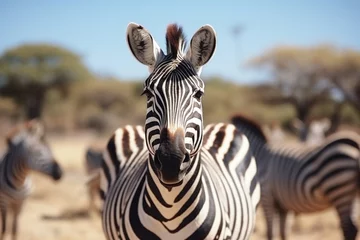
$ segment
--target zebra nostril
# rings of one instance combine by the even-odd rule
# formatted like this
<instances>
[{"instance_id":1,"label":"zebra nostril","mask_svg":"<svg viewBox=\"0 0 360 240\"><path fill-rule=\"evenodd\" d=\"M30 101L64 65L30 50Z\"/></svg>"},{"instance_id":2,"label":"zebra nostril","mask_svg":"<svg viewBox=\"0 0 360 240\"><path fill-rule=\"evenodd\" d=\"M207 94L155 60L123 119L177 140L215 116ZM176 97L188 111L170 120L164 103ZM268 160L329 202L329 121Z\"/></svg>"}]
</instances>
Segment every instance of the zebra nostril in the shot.
<instances>
[{"instance_id":1,"label":"zebra nostril","mask_svg":"<svg viewBox=\"0 0 360 240\"><path fill-rule=\"evenodd\" d=\"M155 163L155 167L159 170L161 170L162 165L157 155L159 154L155 154L154 163Z\"/></svg>"}]
</instances>

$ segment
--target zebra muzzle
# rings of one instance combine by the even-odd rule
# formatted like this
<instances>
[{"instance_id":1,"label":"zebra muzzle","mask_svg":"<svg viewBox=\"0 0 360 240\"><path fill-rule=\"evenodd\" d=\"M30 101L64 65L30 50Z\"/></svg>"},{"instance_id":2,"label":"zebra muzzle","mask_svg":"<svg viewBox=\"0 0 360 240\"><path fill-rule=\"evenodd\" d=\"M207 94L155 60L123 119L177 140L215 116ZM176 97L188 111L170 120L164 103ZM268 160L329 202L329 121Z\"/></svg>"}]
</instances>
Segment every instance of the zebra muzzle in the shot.
<instances>
[{"instance_id":1,"label":"zebra muzzle","mask_svg":"<svg viewBox=\"0 0 360 240\"><path fill-rule=\"evenodd\" d=\"M188 153L182 154L177 154L159 151L157 151L155 155L154 162L154 166L157 174L160 180L165 184L177 184L182 181L190 166L190 156Z\"/></svg>"},{"instance_id":2,"label":"zebra muzzle","mask_svg":"<svg viewBox=\"0 0 360 240\"><path fill-rule=\"evenodd\" d=\"M51 174L54 180L58 181L59 180L60 180L63 174L63 172L60 166L57 162L54 162L52 166Z\"/></svg>"},{"instance_id":3,"label":"zebra muzzle","mask_svg":"<svg viewBox=\"0 0 360 240\"><path fill-rule=\"evenodd\" d=\"M160 139L160 145L155 153L153 165L159 179L165 184L179 184L183 179L185 175L191 164L190 156L185 147L184 138L185 140L185 135L183 129L179 128L174 131L171 131L167 128L163 128L161 132Z\"/></svg>"}]
</instances>

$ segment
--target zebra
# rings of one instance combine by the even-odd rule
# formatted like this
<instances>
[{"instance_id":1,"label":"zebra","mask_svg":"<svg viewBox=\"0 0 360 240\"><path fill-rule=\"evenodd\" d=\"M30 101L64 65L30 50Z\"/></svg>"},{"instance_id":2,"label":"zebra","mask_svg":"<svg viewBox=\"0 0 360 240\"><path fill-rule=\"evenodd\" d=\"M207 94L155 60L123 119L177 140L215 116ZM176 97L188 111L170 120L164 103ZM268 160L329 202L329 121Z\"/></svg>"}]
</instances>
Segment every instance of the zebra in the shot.
<instances>
[{"instance_id":1,"label":"zebra","mask_svg":"<svg viewBox=\"0 0 360 240\"><path fill-rule=\"evenodd\" d=\"M101 164L102 160L103 148L99 147L91 146L86 150L85 157L85 168L88 179L86 183L88 192L89 202L89 212L93 211L97 212L98 211L96 206L95 203L96 196L97 196L100 189L100 174Z\"/></svg>"},{"instance_id":2,"label":"zebra","mask_svg":"<svg viewBox=\"0 0 360 240\"><path fill-rule=\"evenodd\" d=\"M331 125L330 120L326 118L320 119L315 119L304 122L296 118L296 119L293 120L292 125L293 127L296 131L300 142L303 142L310 146L315 145L319 143L324 140L327 134L331 127Z\"/></svg>"},{"instance_id":3,"label":"zebra","mask_svg":"<svg viewBox=\"0 0 360 240\"><path fill-rule=\"evenodd\" d=\"M0 211L1 227L0 240L3 240L5 237L8 213L13 213L13 218L11 230L11 235L13 240L17 239L18 223L18 218L22 208L24 201L29 194L31 189L31 182L28 176L30 170L37 171L52 177L55 180L59 180L62 175L62 170L58 163L55 161L51 151L45 139L43 127L39 121L35 120L31 120L13 129L8 135L6 139L8 148L0 162Z\"/></svg>"},{"instance_id":4,"label":"zebra","mask_svg":"<svg viewBox=\"0 0 360 240\"><path fill-rule=\"evenodd\" d=\"M327 131L331 128L330 120L326 118L323 119L318 120L314 120L310 123L308 137L307 135L306 143L309 145L315 145L322 142L325 139Z\"/></svg>"},{"instance_id":5,"label":"zebra","mask_svg":"<svg viewBox=\"0 0 360 240\"><path fill-rule=\"evenodd\" d=\"M359 165L360 157L360 136L352 132L339 132L329 137L321 144L311 147L304 145L273 145L269 144L260 126L249 118L240 115L232 117L231 121L239 130L244 132L247 136L259 167L259 171L261 190L261 202L265 215L267 227L267 239L273 239L273 221L275 213L279 215L281 239L286 239L286 220L289 210L298 213L306 213L317 212L334 206L339 217L344 239L351 240L356 238L357 230L354 217L355 211L354 206L360 183Z\"/></svg>"},{"instance_id":6,"label":"zebra","mask_svg":"<svg viewBox=\"0 0 360 240\"><path fill-rule=\"evenodd\" d=\"M122 128L117 129L109 141L103 156L100 185L100 193L104 200L102 219L104 233L108 240L123 239L249 239L254 226L256 207L260 198L260 185L257 179L257 167L245 135L239 132L233 125L221 123L211 124L203 128L202 105L202 97L204 93L204 83L200 76L201 69L211 58L215 50L216 36L214 29L209 25L202 26L191 39L189 48L185 53L186 43L181 27L176 24L168 25L166 34L167 54L165 55L148 31L142 26L131 22L127 29L127 41L131 51L137 60L148 66L150 73L144 84L143 95L147 96L147 107L145 127L127 125Z\"/></svg>"}]
</instances>

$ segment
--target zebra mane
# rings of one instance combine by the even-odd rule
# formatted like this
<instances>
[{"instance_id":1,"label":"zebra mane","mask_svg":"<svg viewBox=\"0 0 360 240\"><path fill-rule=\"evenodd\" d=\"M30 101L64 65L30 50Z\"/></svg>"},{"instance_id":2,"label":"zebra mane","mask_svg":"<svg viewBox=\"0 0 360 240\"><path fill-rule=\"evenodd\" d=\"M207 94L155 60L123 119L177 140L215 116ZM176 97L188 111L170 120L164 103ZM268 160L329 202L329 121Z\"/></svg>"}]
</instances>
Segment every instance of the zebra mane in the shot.
<instances>
[{"instance_id":1,"label":"zebra mane","mask_svg":"<svg viewBox=\"0 0 360 240\"><path fill-rule=\"evenodd\" d=\"M184 35L182 27L176 24L169 24L167 28L166 35L167 55L171 54L172 58L176 59L179 53L183 54L184 51L186 46L186 42L185 35Z\"/></svg>"},{"instance_id":2,"label":"zebra mane","mask_svg":"<svg viewBox=\"0 0 360 240\"><path fill-rule=\"evenodd\" d=\"M44 134L44 130L42 125L38 120L32 119L34 120L26 121L25 123L19 124L15 126L6 134L5 138L7 143L9 144L12 142L16 142L20 140L23 136L24 135L20 135L20 133L25 132L31 132L31 134L35 134L39 136L43 136Z\"/></svg>"},{"instance_id":3,"label":"zebra mane","mask_svg":"<svg viewBox=\"0 0 360 240\"><path fill-rule=\"evenodd\" d=\"M238 115L234 115L231 119L231 123L235 125L235 126L243 131L246 130L253 134L254 134L266 142L267 142L267 138L261 127L259 123L249 117L247 117L243 115L237 114Z\"/></svg>"}]
</instances>

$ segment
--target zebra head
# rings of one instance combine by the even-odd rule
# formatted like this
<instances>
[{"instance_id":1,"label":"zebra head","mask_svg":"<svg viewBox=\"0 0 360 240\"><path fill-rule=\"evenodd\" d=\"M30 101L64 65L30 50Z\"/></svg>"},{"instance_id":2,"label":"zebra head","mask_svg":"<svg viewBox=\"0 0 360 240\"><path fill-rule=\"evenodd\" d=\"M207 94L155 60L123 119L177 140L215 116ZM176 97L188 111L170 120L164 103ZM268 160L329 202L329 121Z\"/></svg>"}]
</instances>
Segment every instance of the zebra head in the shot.
<instances>
[{"instance_id":1,"label":"zebra head","mask_svg":"<svg viewBox=\"0 0 360 240\"><path fill-rule=\"evenodd\" d=\"M15 158L27 168L32 170L37 171L52 177L55 180L59 180L62 175L62 170L58 163L55 161L51 150L45 139L44 127L38 120L32 120L26 123L25 123L23 127L17 129L11 134L9 136L7 140L9 149L13 153Z\"/></svg>"},{"instance_id":2,"label":"zebra head","mask_svg":"<svg viewBox=\"0 0 360 240\"><path fill-rule=\"evenodd\" d=\"M150 74L144 84L143 94L147 96L147 110L145 126L145 136L147 147L150 153L150 166L164 184L177 184L181 182L188 171L194 159L201 147L203 135L202 98L204 91L204 83L200 76L202 67L211 59L216 47L216 35L214 29L209 25L203 26L195 33L190 42L190 47L186 50L186 43L182 28L175 24L168 25L166 36L167 53L165 54L147 30L142 26L131 22L127 29L127 40L130 50L138 61L149 68Z\"/></svg>"}]
</instances>

